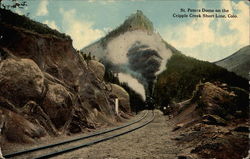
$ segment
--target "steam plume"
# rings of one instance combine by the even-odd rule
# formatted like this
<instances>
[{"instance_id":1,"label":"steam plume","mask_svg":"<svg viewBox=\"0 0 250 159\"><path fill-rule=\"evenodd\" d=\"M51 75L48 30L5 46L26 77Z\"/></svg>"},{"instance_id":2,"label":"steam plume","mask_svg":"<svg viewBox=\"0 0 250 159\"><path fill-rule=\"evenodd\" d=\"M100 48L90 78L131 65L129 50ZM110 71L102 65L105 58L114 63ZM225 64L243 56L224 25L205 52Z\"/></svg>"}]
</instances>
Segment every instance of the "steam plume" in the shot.
<instances>
[{"instance_id":1,"label":"steam plume","mask_svg":"<svg viewBox=\"0 0 250 159\"><path fill-rule=\"evenodd\" d=\"M138 82L139 81L131 76L131 75L123 73L119 73L119 78L120 82L124 82L128 84L129 88L130 87L142 96L142 97L145 101L145 90L142 84Z\"/></svg>"},{"instance_id":2,"label":"steam plume","mask_svg":"<svg viewBox=\"0 0 250 159\"><path fill-rule=\"evenodd\" d=\"M145 89L149 89L149 83L154 83L156 76L164 70L168 59L170 58L172 54L171 50L167 49L162 39L159 34L154 33L150 33L143 31L138 30L136 31L127 32L113 39L108 43L106 51L106 55L105 59L109 60L115 65L115 69L121 72L126 73L126 77L129 78L138 79L137 84L143 85ZM131 80L127 80L128 85L133 85L134 90L136 88L134 84L131 84ZM145 90L140 90L140 94L145 92ZM123 73L120 78L125 76ZM127 76L130 75L130 77Z\"/></svg>"}]
</instances>

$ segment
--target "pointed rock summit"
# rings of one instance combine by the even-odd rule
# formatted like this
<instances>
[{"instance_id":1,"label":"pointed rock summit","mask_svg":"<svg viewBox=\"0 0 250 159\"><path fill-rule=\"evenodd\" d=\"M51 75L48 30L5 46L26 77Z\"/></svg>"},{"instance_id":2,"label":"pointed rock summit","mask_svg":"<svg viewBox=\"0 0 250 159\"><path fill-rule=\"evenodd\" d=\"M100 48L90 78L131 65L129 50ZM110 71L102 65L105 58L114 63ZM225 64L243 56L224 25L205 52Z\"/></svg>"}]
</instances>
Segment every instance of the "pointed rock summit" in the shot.
<instances>
[{"instance_id":1,"label":"pointed rock summit","mask_svg":"<svg viewBox=\"0 0 250 159\"><path fill-rule=\"evenodd\" d=\"M124 22L121 26L122 27L124 27L128 29L129 30L136 30L140 29L141 30L145 30L153 32L154 30L153 23L145 16L141 10L137 10L137 12L136 13L129 16Z\"/></svg>"},{"instance_id":2,"label":"pointed rock summit","mask_svg":"<svg viewBox=\"0 0 250 159\"><path fill-rule=\"evenodd\" d=\"M145 16L141 10L137 10L137 12L132 14L125 20L123 24L120 25L120 26L113 30L109 33L103 38L101 40L103 46L105 46L109 40L110 40L126 32L128 32L138 30L145 31L149 33L153 33L154 31L153 23Z\"/></svg>"}]
</instances>

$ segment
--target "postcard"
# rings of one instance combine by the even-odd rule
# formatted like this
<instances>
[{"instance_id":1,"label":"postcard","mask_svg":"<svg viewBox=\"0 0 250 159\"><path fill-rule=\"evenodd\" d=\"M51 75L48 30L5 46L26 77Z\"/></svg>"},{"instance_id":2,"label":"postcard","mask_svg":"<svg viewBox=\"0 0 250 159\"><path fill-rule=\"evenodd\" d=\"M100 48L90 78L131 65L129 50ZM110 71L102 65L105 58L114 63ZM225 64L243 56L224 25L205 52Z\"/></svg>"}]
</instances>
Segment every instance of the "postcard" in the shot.
<instances>
[{"instance_id":1,"label":"postcard","mask_svg":"<svg viewBox=\"0 0 250 159\"><path fill-rule=\"evenodd\" d=\"M249 1L243 0L135 0L0 0L0 158L35 158L82 159L207 159L249 159L250 155L249 146L249 109L250 49L249 38L250 32Z\"/></svg>"}]
</instances>

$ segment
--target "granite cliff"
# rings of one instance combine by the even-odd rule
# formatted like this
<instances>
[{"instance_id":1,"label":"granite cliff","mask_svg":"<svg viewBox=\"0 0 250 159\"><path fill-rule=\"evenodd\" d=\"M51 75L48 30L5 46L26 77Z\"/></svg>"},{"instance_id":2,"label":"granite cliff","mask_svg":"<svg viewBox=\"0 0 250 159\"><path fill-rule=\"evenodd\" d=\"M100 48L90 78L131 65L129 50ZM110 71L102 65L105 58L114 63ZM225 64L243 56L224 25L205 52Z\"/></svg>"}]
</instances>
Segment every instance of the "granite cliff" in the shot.
<instances>
[{"instance_id":1,"label":"granite cliff","mask_svg":"<svg viewBox=\"0 0 250 159\"><path fill-rule=\"evenodd\" d=\"M1 37L0 44L0 53L1 57L0 66L0 105L1 113L5 122L3 132L7 140L17 142L33 142L38 138L48 135L54 135L76 133L106 125L115 123L122 120L121 114L126 117L131 114L129 100L129 96L125 90L119 86L104 81L105 68L103 64L91 59L86 60L73 48L71 37L51 29L45 25L31 20L26 17L17 15L9 11L0 9L0 14L2 18L0 32ZM119 113L115 112L115 98L121 99Z\"/></svg>"}]
</instances>

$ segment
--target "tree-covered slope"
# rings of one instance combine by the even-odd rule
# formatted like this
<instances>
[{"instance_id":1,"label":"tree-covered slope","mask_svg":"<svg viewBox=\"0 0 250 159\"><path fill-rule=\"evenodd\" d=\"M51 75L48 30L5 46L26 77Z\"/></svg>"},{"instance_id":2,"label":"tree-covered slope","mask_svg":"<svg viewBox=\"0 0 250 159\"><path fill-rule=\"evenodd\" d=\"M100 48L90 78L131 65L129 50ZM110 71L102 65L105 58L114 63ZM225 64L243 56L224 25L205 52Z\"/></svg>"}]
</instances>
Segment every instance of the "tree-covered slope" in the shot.
<instances>
[{"instance_id":1,"label":"tree-covered slope","mask_svg":"<svg viewBox=\"0 0 250 159\"><path fill-rule=\"evenodd\" d=\"M17 27L21 28L34 32L41 34L44 34L56 36L56 37L69 39L71 38L67 35L56 30L52 29L45 24L39 23L41 22L34 21L27 17L23 15L24 16L21 16L10 11L11 10L0 9L0 24L3 25L8 25Z\"/></svg>"},{"instance_id":2,"label":"tree-covered slope","mask_svg":"<svg viewBox=\"0 0 250 159\"><path fill-rule=\"evenodd\" d=\"M219 81L227 84L231 86L241 87L246 90L248 89L248 84L247 80L243 78L236 75L235 73L229 72L225 69L208 62L202 61L186 56L182 54L176 53L169 59L166 66L166 70L159 75L156 82L155 86L154 95L158 104L162 106L166 105L170 102L178 102L182 100L190 98L195 87L199 82L204 82L208 81L212 82L215 81Z\"/></svg>"}]
</instances>

